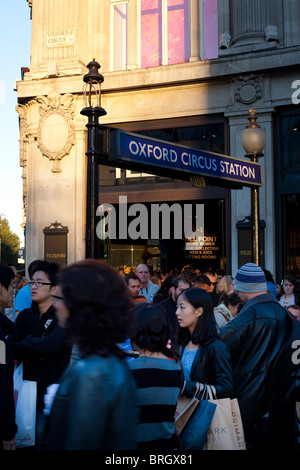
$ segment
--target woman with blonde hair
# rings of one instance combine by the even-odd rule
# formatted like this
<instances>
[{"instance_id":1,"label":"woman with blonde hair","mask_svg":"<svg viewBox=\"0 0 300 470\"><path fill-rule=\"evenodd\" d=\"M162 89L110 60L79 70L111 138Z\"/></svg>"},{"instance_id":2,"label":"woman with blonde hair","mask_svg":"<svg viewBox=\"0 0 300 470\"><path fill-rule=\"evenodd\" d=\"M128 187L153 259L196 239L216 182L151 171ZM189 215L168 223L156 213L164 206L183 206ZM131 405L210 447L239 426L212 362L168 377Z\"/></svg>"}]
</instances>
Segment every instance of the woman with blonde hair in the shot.
<instances>
[{"instance_id":1,"label":"woman with blonde hair","mask_svg":"<svg viewBox=\"0 0 300 470\"><path fill-rule=\"evenodd\" d=\"M230 275L224 275L217 284L216 288L216 292L219 296L219 299L218 304L222 303L225 298L234 291L234 278Z\"/></svg>"}]
</instances>

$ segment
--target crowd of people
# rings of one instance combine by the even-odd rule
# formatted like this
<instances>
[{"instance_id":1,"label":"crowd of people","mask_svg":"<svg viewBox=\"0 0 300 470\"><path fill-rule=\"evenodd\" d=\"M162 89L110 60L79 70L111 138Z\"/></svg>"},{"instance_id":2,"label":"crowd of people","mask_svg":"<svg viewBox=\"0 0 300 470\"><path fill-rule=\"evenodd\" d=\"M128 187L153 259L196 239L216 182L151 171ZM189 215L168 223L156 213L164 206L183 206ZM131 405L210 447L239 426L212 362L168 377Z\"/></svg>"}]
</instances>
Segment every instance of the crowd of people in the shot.
<instances>
[{"instance_id":1,"label":"crowd of people","mask_svg":"<svg viewBox=\"0 0 300 470\"><path fill-rule=\"evenodd\" d=\"M17 287L18 272L12 267L0 264L0 340L6 347L6 361L0 364L0 449L15 449L17 428L14 397L14 372L21 363L23 367L23 379L37 383L35 444L32 449L75 450L87 449L168 451L181 449L180 438L176 432L174 419L178 398L198 396L209 385L214 387L217 398L238 398L248 449L273 449L280 445L290 450L299 449L299 419L300 383L299 366L290 384L285 379L285 387L279 386L282 362L278 365L278 358L293 329L293 321L300 322L300 297L295 279L288 274L277 286L269 272L252 263L242 266L233 277L222 270L201 272L190 267L151 279L149 267L144 264L137 266L135 272L125 276L101 261L87 260L59 268L57 264L35 259L28 268L28 281L22 276L23 286Z\"/></svg>"}]
</instances>

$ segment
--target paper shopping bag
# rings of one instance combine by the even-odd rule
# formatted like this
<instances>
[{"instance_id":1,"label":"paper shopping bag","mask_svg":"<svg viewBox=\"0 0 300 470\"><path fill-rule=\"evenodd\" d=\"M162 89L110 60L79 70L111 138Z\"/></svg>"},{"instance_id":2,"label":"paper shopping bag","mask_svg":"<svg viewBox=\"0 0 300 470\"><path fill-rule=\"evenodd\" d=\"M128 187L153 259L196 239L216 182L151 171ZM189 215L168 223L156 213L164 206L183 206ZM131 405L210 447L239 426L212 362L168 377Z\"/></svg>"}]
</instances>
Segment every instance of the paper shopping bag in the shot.
<instances>
[{"instance_id":1,"label":"paper shopping bag","mask_svg":"<svg viewBox=\"0 0 300 470\"><path fill-rule=\"evenodd\" d=\"M218 399L208 400L212 403L216 404L216 410L209 429L205 446L205 450L245 450L245 442L243 428L238 403L236 399L225 398L216 400Z\"/></svg>"},{"instance_id":2,"label":"paper shopping bag","mask_svg":"<svg viewBox=\"0 0 300 470\"><path fill-rule=\"evenodd\" d=\"M246 450L246 442L245 440L243 427L241 415L239 406L238 401L237 399L232 399L231 402L231 407L233 423L234 428L237 440L237 445L239 450Z\"/></svg>"},{"instance_id":3,"label":"paper shopping bag","mask_svg":"<svg viewBox=\"0 0 300 470\"><path fill-rule=\"evenodd\" d=\"M175 415L175 426L177 434L180 435L185 426L192 415L199 402L199 401L195 396L191 398L185 397L180 397L178 398L176 410Z\"/></svg>"}]
</instances>

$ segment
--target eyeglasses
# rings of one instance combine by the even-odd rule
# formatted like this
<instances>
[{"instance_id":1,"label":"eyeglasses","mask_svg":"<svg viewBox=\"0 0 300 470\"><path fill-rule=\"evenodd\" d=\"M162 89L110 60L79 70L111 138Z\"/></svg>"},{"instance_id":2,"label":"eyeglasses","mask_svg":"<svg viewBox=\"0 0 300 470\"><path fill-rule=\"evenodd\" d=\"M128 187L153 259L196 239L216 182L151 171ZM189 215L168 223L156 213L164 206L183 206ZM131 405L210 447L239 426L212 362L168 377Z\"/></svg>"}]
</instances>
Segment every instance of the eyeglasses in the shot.
<instances>
[{"instance_id":1,"label":"eyeglasses","mask_svg":"<svg viewBox=\"0 0 300 470\"><path fill-rule=\"evenodd\" d=\"M51 298L54 300L63 300L64 298L62 296L54 295L55 294L51 295Z\"/></svg>"},{"instance_id":2,"label":"eyeglasses","mask_svg":"<svg viewBox=\"0 0 300 470\"><path fill-rule=\"evenodd\" d=\"M28 283L30 287L34 287L33 286L37 287L41 287L45 285L51 285L50 281L49 283L35 280L33 281L29 281Z\"/></svg>"}]
</instances>

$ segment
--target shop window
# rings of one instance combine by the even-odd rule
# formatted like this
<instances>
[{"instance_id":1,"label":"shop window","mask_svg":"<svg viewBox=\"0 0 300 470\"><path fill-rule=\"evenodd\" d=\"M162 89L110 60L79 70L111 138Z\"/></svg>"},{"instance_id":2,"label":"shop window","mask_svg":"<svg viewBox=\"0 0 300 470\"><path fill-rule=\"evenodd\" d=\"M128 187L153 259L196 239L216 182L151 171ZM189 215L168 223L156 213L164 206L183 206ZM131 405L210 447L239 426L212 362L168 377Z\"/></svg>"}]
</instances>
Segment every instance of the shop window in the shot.
<instances>
[{"instance_id":1,"label":"shop window","mask_svg":"<svg viewBox=\"0 0 300 470\"><path fill-rule=\"evenodd\" d=\"M299 282L300 276L300 220L299 216L300 210L300 194L291 194L283 197L284 225L284 237L286 241L286 269L284 274L288 273L294 275Z\"/></svg>"},{"instance_id":2,"label":"shop window","mask_svg":"<svg viewBox=\"0 0 300 470\"><path fill-rule=\"evenodd\" d=\"M278 266L277 271L281 277L287 273L292 274L299 280L300 278L300 224L299 220L300 200L299 190L300 186L300 162L299 157L300 135L300 115L298 107L294 106L292 107L279 109L277 118L275 122L275 138L276 162L275 171L275 180L277 192L276 215L276 234L281 250L281 256L279 256L277 262Z\"/></svg>"},{"instance_id":3,"label":"shop window","mask_svg":"<svg viewBox=\"0 0 300 470\"><path fill-rule=\"evenodd\" d=\"M299 157L300 137L300 115L281 116L281 156L282 154L281 163L281 181L289 183L294 182L300 182L300 161Z\"/></svg>"}]
</instances>

